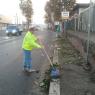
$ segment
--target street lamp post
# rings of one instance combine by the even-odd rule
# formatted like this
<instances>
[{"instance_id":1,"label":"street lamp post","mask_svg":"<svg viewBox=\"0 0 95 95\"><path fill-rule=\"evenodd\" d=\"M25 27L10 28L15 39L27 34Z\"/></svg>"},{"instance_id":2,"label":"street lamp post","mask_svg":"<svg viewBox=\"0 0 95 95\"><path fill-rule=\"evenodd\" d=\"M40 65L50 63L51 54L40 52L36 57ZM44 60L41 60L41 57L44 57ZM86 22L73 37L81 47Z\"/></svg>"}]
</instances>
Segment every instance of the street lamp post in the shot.
<instances>
[{"instance_id":1,"label":"street lamp post","mask_svg":"<svg viewBox=\"0 0 95 95\"><path fill-rule=\"evenodd\" d=\"M18 15L16 12L15 19L15 23L17 26L19 22Z\"/></svg>"}]
</instances>

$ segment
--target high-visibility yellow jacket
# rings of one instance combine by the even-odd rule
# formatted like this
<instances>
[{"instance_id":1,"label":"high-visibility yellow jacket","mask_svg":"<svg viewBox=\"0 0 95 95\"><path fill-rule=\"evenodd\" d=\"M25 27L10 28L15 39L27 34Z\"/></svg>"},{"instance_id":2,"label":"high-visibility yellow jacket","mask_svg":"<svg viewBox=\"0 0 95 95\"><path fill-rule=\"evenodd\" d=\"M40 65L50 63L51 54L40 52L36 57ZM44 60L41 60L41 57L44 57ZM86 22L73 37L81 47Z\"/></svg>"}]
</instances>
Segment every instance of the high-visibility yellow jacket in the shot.
<instances>
[{"instance_id":1,"label":"high-visibility yellow jacket","mask_svg":"<svg viewBox=\"0 0 95 95\"><path fill-rule=\"evenodd\" d=\"M32 50L34 48L41 48L41 46L36 42L37 38L36 36L31 33L29 32L31 31L28 31L25 36L23 41L22 48L26 50Z\"/></svg>"}]
</instances>

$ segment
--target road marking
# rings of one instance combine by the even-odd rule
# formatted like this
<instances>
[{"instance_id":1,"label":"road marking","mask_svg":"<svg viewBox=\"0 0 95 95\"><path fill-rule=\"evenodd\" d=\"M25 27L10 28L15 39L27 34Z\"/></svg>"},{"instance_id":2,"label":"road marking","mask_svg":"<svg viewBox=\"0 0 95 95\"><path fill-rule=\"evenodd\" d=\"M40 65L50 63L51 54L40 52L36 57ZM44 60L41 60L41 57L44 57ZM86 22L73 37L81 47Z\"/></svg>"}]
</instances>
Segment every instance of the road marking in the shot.
<instances>
[{"instance_id":1,"label":"road marking","mask_svg":"<svg viewBox=\"0 0 95 95\"><path fill-rule=\"evenodd\" d=\"M2 38L6 39L10 39L12 37L6 37L8 36Z\"/></svg>"},{"instance_id":2,"label":"road marking","mask_svg":"<svg viewBox=\"0 0 95 95\"><path fill-rule=\"evenodd\" d=\"M14 40L18 37L13 38L9 37L2 37L5 38L5 39L0 40L0 44L10 41Z\"/></svg>"},{"instance_id":3,"label":"road marking","mask_svg":"<svg viewBox=\"0 0 95 95\"><path fill-rule=\"evenodd\" d=\"M12 37L3 36L5 37L0 37L0 40L4 39L2 40L6 39L10 39Z\"/></svg>"}]
</instances>

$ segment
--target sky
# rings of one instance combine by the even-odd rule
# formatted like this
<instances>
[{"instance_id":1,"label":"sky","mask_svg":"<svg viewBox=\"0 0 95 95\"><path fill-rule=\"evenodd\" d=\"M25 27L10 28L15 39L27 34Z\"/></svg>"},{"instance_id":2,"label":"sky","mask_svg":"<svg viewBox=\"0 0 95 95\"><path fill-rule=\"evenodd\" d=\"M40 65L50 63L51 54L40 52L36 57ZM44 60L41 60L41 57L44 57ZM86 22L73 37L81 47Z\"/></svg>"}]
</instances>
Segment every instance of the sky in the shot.
<instances>
[{"instance_id":1,"label":"sky","mask_svg":"<svg viewBox=\"0 0 95 95\"><path fill-rule=\"evenodd\" d=\"M19 0L0 0L0 15L4 15L7 16L11 18L14 23L18 14L19 15L19 19L22 19L21 11L19 9Z\"/></svg>"},{"instance_id":2,"label":"sky","mask_svg":"<svg viewBox=\"0 0 95 95\"><path fill-rule=\"evenodd\" d=\"M33 20L34 23L43 23L44 22L44 18L43 20L45 12L44 9L46 2L47 1L49 0L32 0L33 4L34 13Z\"/></svg>"},{"instance_id":3,"label":"sky","mask_svg":"<svg viewBox=\"0 0 95 95\"><path fill-rule=\"evenodd\" d=\"M18 15L18 17L20 23L23 19L25 22L25 18L23 17L19 8L19 0L0 0L0 14L1 14L12 17L14 23ZM45 12L44 9L46 2L47 1L49 0L32 0L34 13L33 16L33 23L38 24L43 24L44 22L44 16ZM89 3L90 0L77 0L78 3L84 3L82 2L86 3Z\"/></svg>"}]
</instances>

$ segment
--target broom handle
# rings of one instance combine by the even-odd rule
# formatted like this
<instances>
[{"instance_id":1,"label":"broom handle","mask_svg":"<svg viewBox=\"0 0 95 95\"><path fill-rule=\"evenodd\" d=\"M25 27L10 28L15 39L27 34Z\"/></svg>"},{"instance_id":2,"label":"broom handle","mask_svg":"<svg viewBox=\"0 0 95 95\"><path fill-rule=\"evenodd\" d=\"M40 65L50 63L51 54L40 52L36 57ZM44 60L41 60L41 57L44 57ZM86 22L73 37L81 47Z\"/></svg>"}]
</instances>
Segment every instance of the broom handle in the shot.
<instances>
[{"instance_id":1,"label":"broom handle","mask_svg":"<svg viewBox=\"0 0 95 95\"><path fill-rule=\"evenodd\" d=\"M44 48L43 49L49 61L51 66L53 67L53 64L49 56Z\"/></svg>"},{"instance_id":2,"label":"broom handle","mask_svg":"<svg viewBox=\"0 0 95 95\"><path fill-rule=\"evenodd\" d=\"M47 57L49 61L51 66L53 67L53 64L48 54L45 49L46 48L42 48ZM42 40L39 40L42 45L43 45L41 41Z\"/></svg>"}]
</instances>

